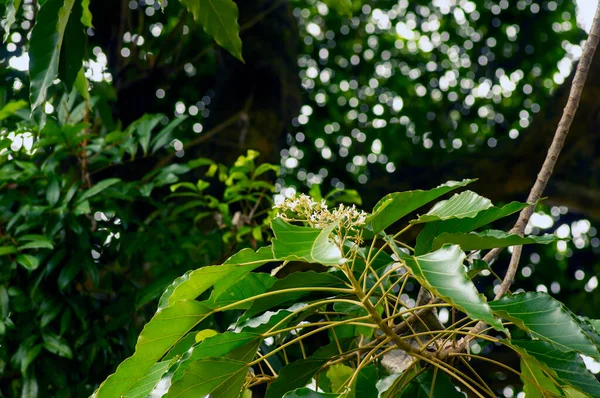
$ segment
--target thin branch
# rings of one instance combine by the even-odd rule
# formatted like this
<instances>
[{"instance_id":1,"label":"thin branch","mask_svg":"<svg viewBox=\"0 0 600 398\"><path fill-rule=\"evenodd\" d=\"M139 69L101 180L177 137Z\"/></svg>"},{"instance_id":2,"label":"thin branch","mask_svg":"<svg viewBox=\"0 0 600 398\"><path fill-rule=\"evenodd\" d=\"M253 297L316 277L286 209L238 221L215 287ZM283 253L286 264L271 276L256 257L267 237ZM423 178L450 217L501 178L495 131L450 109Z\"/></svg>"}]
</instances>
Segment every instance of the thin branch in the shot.
<instances>
[{"instance_id":1,"label":"thin branch","mask_svg":"<svg viewBox=\"0 0 600 398\"><path fill-rule=\"evenodd\" d=\"M531 205L522 210L516 223L511 232L522 236L532 214L535 208L535 204L540 198L551 176L578 108L581 96L593 57L600 40L600 3L596 11L591 29L581 58L578 64L569 95L568 99L553 139L541 169L527 199ZM509 289L515 278L523 246L514 246L508 269L506 274L495 297L496 300L503 296ZM469 336L461 340L453 352L461 352L470 342L473 338ZM485 322L479 322L473 330L474 335L480 333L485 327ZM493 252L496 257L499 251L494 250L483 258L489 262L495 258L487 257Z\"/></svg>"}]
</instances>

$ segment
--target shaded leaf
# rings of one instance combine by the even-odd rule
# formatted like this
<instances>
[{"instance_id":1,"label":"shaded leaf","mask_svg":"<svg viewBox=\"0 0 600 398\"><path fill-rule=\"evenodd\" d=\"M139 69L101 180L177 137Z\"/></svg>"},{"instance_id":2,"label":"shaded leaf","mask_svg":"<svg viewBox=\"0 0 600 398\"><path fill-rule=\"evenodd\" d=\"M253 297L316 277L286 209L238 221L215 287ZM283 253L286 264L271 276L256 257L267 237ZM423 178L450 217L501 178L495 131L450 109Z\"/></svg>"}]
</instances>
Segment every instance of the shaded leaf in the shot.
<instances>
[{"instance_id":1,"label":"shaded leaf","mask_svg":"<svg viewBox=\"0 0 600 398\"><path fill-rule=\"evenodd\" d=\"M80 70L82 70L84 54L87 42L87 35L85 34L84 27L81 21L83 11L82 7L76 6L72 6L72 14L69 18L65 30L64 34L67 39L63 43L60 52L58 75L61 80L65 83L68 93L72 90Z\"/></svg>"},{"instance_id":2,"label":"shaded leaf","mask_svg":"<svg viewBox=\"0 0 600 398\"><path fill-rule=\"evenodd\" d=\"M321 229L291 225L278 217L271 221L271 225L275 238L272 240L274 256L280 260L292 260L305 261L311 263L319 263L325 265L337 265L342 264L345 260L340 249L332 240L329 236L337 225L333 224L326 228Z\"/></svg>"},{"instance_id":3,"label":"shaded leaf","mask_svg":"<svg viewBox=\"0 0 600 398\"><path fill-rule=\"evenodd\" d=\"M415 248L415 254L419 255L430 251L435 237L445 232L451 233L462 232L470 232L497 220L516 213L529 205L525 203L516 202L512 202L500 208L494 206L479 212L475 217L469 218L453 219L442 221L435 221L427 223L417 237Z\"/></svg>"},{"instance_id":4,"label":"shaded leaf","mask_svg":"<svg viewBox=\"0 0 600 398\"><path fill-rule=\"evenodd\" d=\"M410 224L415 224L436 221L454 219L473 218L480 212L493 206L490 200L471 191L467 191L454 195L449 199L436 203L432 209L425 214L418 217L417 220L412 220Z\"/></svg>"},{"instance_id":5,"label":"shaded leaf","mask_svg":"<svg viewBox=\"0 0 600 398\"><path fill-rule=\"evenodd\" d=\"M428 191L418 190L388 194L378 202L374 208L372 213L367 219L367 224L370 224L373 231L376 234L380 232L400 219L413 211L421 207L443 195L451 191L467 185L476 180L468 180L466 179L459 182L455 181L450 181L446 183Z\"/></svg>"},{"instance_id":6,"label":"shaded leaf","mask_svg":"<svg viewBox=\"0 0 600 398\"><path fill-rule=\"evenodd\" d=\"M531 244L548 244L554 242L559 238L552 234L546 234L542 236L532 236L522 237L515 234L511 234L498 230L488 230L483 232L477 233L473 232L469 233L443 233L435 238L432 250L437 250L445 244L457 244L465 251L490 249L493 248L501 248L518 245Z\"/></svg>"},{"instance_id":7,"label":"shaded leaf","mask_svg":"<svg viewBox=\"0 0 600 398\"><path fill-rule=\"evenodd\" d=\"M564 351L569 351L573 350L592 357L599 358L600 354L591 339L587 336L566 306L546 293L542 292L529 292L517 294L506 295L500 299L490 302L490 306L495 314L512 322L518 327L531 333L533 337L545 340L552 343L555 347Z\"/></svg>"},{"instance_id":8,"label":"shaded leaf","mask_svg":"<svg viewBox=\"0 0 600 398\"><path fill-rule=\"evenodd\" d=\"M120 364L116 371L103 382L97 392L97 398L109 398L121 396L143 377L154 364L168 352L170 348L211 312L210 308L198 302L190 300L181 300L166 308L157 312L148 324L147 322L138 339L134 354Z\"/></svg>"},{"instance_id":9,"label":"shaded leaf","mask_svg":"<svg viewBox=\"0 0 600 398\"><path fill-rule=\"evenodd\" d=\"M111 178L100 181L91 187L91 188L83 192L79 198L77 199L76 203L81 203L90 198L100 193L111 186L121 182L121 179L117 178Z\"/></svg>"},{"instance_id":10,"label":"shaded leaf","mask_svg":"<svg viewBox=\"0 0 600 398\"><path fill-rule=\"evenodd\" d=\"M326 0L325 3L328 6L336 10L339 14L347 17L351 17L352 15L352 0Z\"/></svg>"},{"instance_id":11,"label":"shaded leaf","mask_svg":"<svg viewBox=\"0 0 600 398\"><path fill-rule=\"evenodd\" d=\"M154 364L143 377L136 382L126 393L121 396L124 398L147 398L160 381L163 376L168 370L170 365L170 361L165 361Z\"/></svg>"},{"instance_id":12,"label":"shaded leaf","mask_svg":"<svg viewBox=\"0 0 600 398\"><path fill-rule=\"evenodd\" d=\"M38 258L34 256L27 254L20 254L15 257L17 258L16 259L17 263L29 270L34 270L38 267L40 263Z\"/></svg>"},{"instance_id":13,"label":"shaded leaf","mask_svg":"<svg viewBox=\"0 0 600 398\"><path fill-rule=\"evenodd\" d=\"M476 287L468 277L463 262L465 258L464 252L456 245L447 245L434 252L420 256L412 256L404 254L396 245L394 241L388 237L387 240L393 248L398 257L403 260L414 276L422 285L437 296L466 313L470 318L484 321L499 331L506 331L501 322L494 317L485 297L477 291Z\"/></svg>"},{"instance_id":14,"label":"shaded leaf","mask_svg":"<svg viewBox=\"0 0 600 398\"><path fill-rule=\"evenodd\" d=\"M247 365L243 362L225 358L203 358L190 364L183 377L172 384L164 398L187 397L201 397L210 396L222 398L237 398L240 394L245 377L248 370Z\"/></svg>"},{"instance_id":15,"label":"shaded leaf","mask_svg":"<svg viewBox=\"0 0 600 398\"><path fill-rule=\"evenodd\" d=\"M270 247L264 247L255 252L250 249L244 249L231 257L222 265L218 266L209 266L190 271L175 280L166 290L160 298L158 309L164 308L179 300L188 299L194 299L214 285L213 295L217 297L227 290L230 286L236 283L242 277L256 268L273 260L273 254Z\"/></svg>"},{"instance_id":16,"label":"shaded leaf","mask_svg":"<svg viewBox=\"0 0 600 398\"><path fill-rule=\"evenodd\" d=\"M219 306L228 305L263 293L273 286L277 279L265 273L248 273L245 277L229 287L226 292L222 293L218 296L211 295L207 303L212 306ZM251 302L247 302L231 308L234 309L248 309L252 304Z\"/></svg>"},{"instance_id":17,"label":"shaded leaf","mask_svg":"<svg viewBox=\"0 0 600 398\"><path fill-rule=\"evenodd\" d=\"M182 123L187 119L187 116L180 116L182 117L177 117L172 120L153 137L151 141L152 146L151 153L154 153L161 148L167 144L172 141L172 132Z\"/></svg>"},{"instance_id":18,"label":"shaded leaf","mask_svg":"<svg viewBox=\"0 0 600 398\"><path fill-rule=\"evenodd\" d=\"M64 340L58 336L49 334L44 334L43 337L44 342L43 345L45 349L59 356L67 358L72 360L73 355L71 349Z\"/></svg>"},{"instance_id":19,"label":"shaded leaf","mask_svg":"<svg viewBox=\"0 0 600 398\"><path fill-rule=\"evenodd\" d=\"M46 101L47 91L56 77L58 72L59 60L64 36L66 28L75 0L48 0L41 7L36 18L36 23L31 34L29 49L30 100L32 111L41 105Z\"/></svg>"},{"instance_id":20,"label":"shaded leaf","mask_svg":"<svg viewBox=\"0 0 600 398\"><path fill-rule=\"evenodd\" d=\"M518 340L511 340L510 344L521 356L526 358L528 363L532 361L542 368L549 372L562 386L572 386L592 397L600 397L600 382L587 370L583 361L579 355L573 351L567 352L563 351L544 341L538 340L534 341Z\"/></svg>"},{"instance_id":21,"label":"shaded leaf","mask_svg":"<svg viewBox=\"0 0 600 398\"><path fill-rule=\"evenodd\" d=\"M488 264L488 263L480 259L474 259L472 263L473 264L470 264L468 268L467 275L469 279L472 279L484 270L491 271L491 269Z\"/></svg>"},{"instance_id":22,"label":"shaded leaf","mask_svg":"<svg viewBox=\"0 0 600 398\"><path fill-rule=\"evenodd\" d=\"M295 390L289 392L284 395L283 398L338 398L341 396L338 394L317 392L308 388L304 387L305 388L299 388Z\"/></svg>"},{"instance_id":23,"label":"shaded leaf","mask_svg":"<svg viewBox=\"0 0 600 398\"><path fill-rule=\"evenodd\" d=\"M1 121L15 114L15 113L21 109L26 108L28 105L27 101L23 100L17 100L15 101L11 101L5 104L0 110L0 121Z\"/></svg>"},{"instance_id":24,"label":"shaded leaf","mask_svg":"<svg viewBox=\"0 0 600 398\"><path fill-rule=\"evenodd\" d=\"M211 36L219 45L223 47L239 60L243 62L242 51L242 43L239 35L240 29L238 23L238 8L233 0L179 0L193 15L195 20L201 24L205 32Z\"/></svg>"},{"instance_id":25,"label":"shaded leaf","mask_svg":"<svg viewBox=\"0 0 600 398\"><path fill-rule=\"evenodd\" d=\"M3 42L7 41L10 35L10 30L12 26L16 21L16 14L20 7L22 0L10 0L7 2L6 9L4 18L5 20L4 28L5 32Z\"/></svg>"},{"instance_id":26,"label":"shaded leaf","mask_svg":"<svg viewBox=\"0 0 600 398\"><path fill-rule=\"evenodd\" d=\"M376 386L378 379L379 379L377 367L374 365L370 365L363 368L359 372L353 389L357 398L377 398L378 392Z\"/></svg>"},{"instance_id":27,"label":"shaded leaf","mask_svg":"<svg viewBox=\"0 0 600 398\"><path fill-rule=\"evenodd\" d=\"M437 372L435 375L435 384L434 381L434 370L432 369L423 372L416 377L411 382L403 392L401 396L420 398L454 398L464 398L463 394L457 390L446 373L436 368Z\"/></svg>"},{"instance_id":28,"label":"shaded leaf","mask_svg":"<svg viewBox=\"0 0 600 398\"><path fill-rule=\"evenodd\" d=\"M556 386L551 378L542 371L537 362L526 357L521 357L520 363L521 375L521 379L523 383L523 390L525 393L526 397L537 398L541 398L561 396L560 390Z\"/></svg>"}]
</instances>

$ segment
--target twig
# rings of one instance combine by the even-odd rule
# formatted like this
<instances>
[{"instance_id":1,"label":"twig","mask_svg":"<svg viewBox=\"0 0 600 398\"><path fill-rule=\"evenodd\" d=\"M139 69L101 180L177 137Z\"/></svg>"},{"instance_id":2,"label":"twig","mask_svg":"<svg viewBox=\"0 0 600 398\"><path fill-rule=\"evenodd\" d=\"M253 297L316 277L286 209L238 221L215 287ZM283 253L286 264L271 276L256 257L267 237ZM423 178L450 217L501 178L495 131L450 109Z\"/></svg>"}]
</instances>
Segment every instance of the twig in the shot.
<instances>
[{"instance_id":1,"label":"twig","mask_svg":"<svg viewBox=\"0 0 600 398\"><path fill-rule=\"evenodd\" d=\"M580 101L581 96L594 54L600 40L600 3L596 11L591 29L581 58L578 64L569 95L568 99L553 139L541 169L527 199L531 205L522 210L516 223L511 232L522 236L535 207L535 203L539 200L550 178L572 123ZM494 300L501 298L509 289L515 278L523 246L514 246L508 269ZM461 352L474 337L469 336L462 339L452 352ZM481 332L485 327L485 322L480 321L472 331L475 335ZM483 258L489 261L493 260L492 255L496 256L501 251L493 250Z\"/></svg>"}]
</instances>

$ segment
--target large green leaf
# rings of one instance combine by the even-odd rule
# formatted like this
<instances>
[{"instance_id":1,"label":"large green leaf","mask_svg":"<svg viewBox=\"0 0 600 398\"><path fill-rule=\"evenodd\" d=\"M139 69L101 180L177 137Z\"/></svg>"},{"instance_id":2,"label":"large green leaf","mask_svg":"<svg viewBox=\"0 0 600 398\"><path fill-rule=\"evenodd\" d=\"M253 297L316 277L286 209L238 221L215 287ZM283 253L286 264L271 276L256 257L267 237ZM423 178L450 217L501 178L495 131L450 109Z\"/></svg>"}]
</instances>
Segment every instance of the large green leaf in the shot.
<instances>
[{"instance_id":1,"label":"large green leaf","mask_svg":"<svg viewBox=\"0 0 600 398\"><path fill-rule=\"evenodd\" d=\"M67 23L64 35L67 40L63 42L60 53L58 75L60 79L64 82L67 88L67 92L71 92L77 78L79 71L82 70L83 62L87 41L87 37L81 20L83 12L83 8L79 6L74 6L72 10L72 14Z\"/></svg>"},{"instance_id":2,"label":"large green leaf","mask_svg":"<svg viewBox=\"0 0 600 398\"><path fill-rule=\"evenodd\" d=\"M451 191L467 185L476 180L470 179L466 179L459 182L454 181L450 181L446 183L428 191L418 190L388 194L377 203L373 210L372 214L367 218L366 222L371 225L372 230L376 234L394 223L406 215L430 202Z\"/></svg>"},{"instance_id":3,"label":"large green leaf","mask_svg":"<svg viewBox=\"0 0 600 398\"><path fill-rule=\"evenodd\" d=\"M319 273L312 271L306 272L296 272L289 275L283 279L277 280L267 292L276 292L296 288L346 288L344 281L331 273ZM302 297L312 293L308 289L303 291L283 292L266 297L257 299L243 317L248 318L252 317L278 305L295 303ZM323 293L328 295L328 292Z\"/></svg>"},{"instance_id":4,"label":"large green leaf","mask_svg":"<svg viewBox=\"0 0 600 398\"><path fill-rule=\"evenodd\" d=\"M338 394L317 392L308 388L304 387L305 388L299 388L295 390L289 392L284 395L283 398L338 398L341 396Z\"/></svg>"},{"instance_id":5,"label":"large green leaf","mask_svg":"<svg viewBox=\"0 0 600 398\"><path fill-rule=\"evenodd\" d=\"M555 383L542 369L535 360L533 360L525 356L523 356L520 361L521 377L523 384L523 390L527 398L543 398L561 396L560 390L556 387Z\"/></svg>"},{"instance_id":6,"label":"large green leaf","mask_svg":"<svg viewBox=\"0 0 600 398\"><path fill-rule=\"evenodd\" d=\"M122 397L125 398L147 398L169 368L171 361L165 361L163 362L159 362L153 365L144 376L137 381Z\"/></svg>"},{"instance_id":7,"label":"large green leaf","mask_svg":"<svg viewBox=\"0 0 600 398\"><path fill-rule=\"evenodd\" d=\"M76 203L81 203L97 195L103 191L111 186L122 181L118 178L109 178L99 182L94 185L89 189L83 192L80 197L77 198Z\"/></svg>"},{"instance_id":8,"label":"large green leaf","mask_svg":"<svg viewBox=\"0 0 600 398\"><path fill-rule=\"evenodd\" d=\"M515 234L511 234L498 230L488 230L483 232L477 233L473 232L469 233L443 233L435 238L432 248L432 250L437 250L445 244L455 244L460 246L462 250L466 251L475 250L481 250L495 248L500 248L518 245L531 244L535 243L540 244L546 244L554 242L559 238L552 234L546 234L542 236L534 236L522 237Z\"/></svg>"},{"instance_id":9,"label":"large green leaf","mask_svg":"<svg viewBox=\"0 0 600 398\"><path fill-rule=\"evenodd\" d=\"M231 257L222 265L218 266L209 266L190 271L175 280L166 290L161 297L158 306L159 310L168 306L179 300L188 299L194 299L208 289L214 286L213 295L218 297L245 275L260 266L274 260L271 247L264 247L255 252L250 249L244 249Z\"/></svg>"},{"instance_id":10,"label":"large green leaf","mask_svg":"<svg viewBox=\"0 0 600 398\"><path fill-rule=\"evenodd\" d=\"M446 373L436 368L428 370L420 374L415 378L411 382L403 392L402 396L418 398L464 398L463 394L457 390ZM437 372L434 380L434 374L436 370Z\"/></svg>"},{"instance_id":11,"label":"large green leaf","mask_svg":"<svg viewBox=\"0 0 600 398\"><path fill-rule=\"evenodd\" d=\"M337 265L342 264L345 260L339 247L334 243L330 237L331 232L335 229L337 225L333 224L323 229L312 228L292 225L278 217L271 222L271 226L275 236L272 242L274 256L281 260L295 260L326 265Z\"/></svg>"},{"instance_id":12,"label":"large green leaf","mask_svg":"<svg viewBox=\"0 0 600 398\"><path fill-rule=\"evenodd\" d=\"M539 340L532 341L520 340L511 340L509 344L523 357L527 359L528 362L533 361L539 366L547 371L563 386L572 386L592 397L600 397L600 383L586 368L584 363L579 354L573 351L565 352L549 343Z\"/></svg>"},{"instance_id":13,"label":"large green leaf","mask_svg":"<svg viewBox=\"0 0 600 398\"><path fill-rule=\"evenodd\" d=\"M467 191L454 195L449 199L436 203L432 209L425 214L418 217L418 219L410 222L414 224L453 219L473 218L480 212L493 206L490 200L471 191Z\"/></svg>"},{"instance_id":14,"label":"large green leaf","mask_svg":"<svg viewBox=\"0 0 600 398\"><path fill-rule=\"evenodd\" d=\"M512 202L500 208L494 206L480 212L475 217L469 218L452 219L443 221L435 221L427 223L417 237L415 248L415 254L419 255L430 251L435 237L445 232L450 233L465 232L470 232L499 219L503 218L519 211L528 206L526 203Z\"/></svg>"},{"instance_id":15,"label":"large green leaf","mask_svg":"<svg viewBox=\"0 0 600 398\"><path fill-rule=\"evenodd\" d=\"M435 295L454 305L460 310L466 313L470 318L484 321L499 331L506 331L501 322L494 317L485 297L478 292L473 282L469 279L463 262L466 256L462 250L456 245L447 245L436 251L422 256L411 256L404 253L398 248L393 240L388 237L387 239L396 254L407 266L418 281Z\"/></svg>"},{"instance_id":16,"label":"large green leaf","mask_svg":"<svg viewBox=\"0 0 600 398\"><path fill-rule=\"evenodd\" d=\"M30 100L32 111L41 105L46 101L47 91L56 77L58 72L60 53L66 28L75 0L49 0L41 6L36 19L36 23L31 34L29 49Z\"/></svg>"},{"instance_id":17,"label":"large green leaf","mask_svg":"<svg viewBox=\"0 0 600 398\"><path fill-rule=\"evenodd\" d=\"M190 364L183 377L172 384L164 398L189 397L203 397L207 396L223 398L237 398L239 395L248 370L246 363L226 358L203 358Z\"/></svg>"},{"instance_id":18,"label":"large green leaf","mask_svg":"<svg viewBox=\"0 0 600 398\"><path fill-rule=\"evenodd\" d=\"M212 295L206 302L211 306L218 306L229 305L234 303L263 293L272 286L276 282L276 278L264 273L250 273L228 288L226 292L221 293L219 296ZM247 302L231 308L232 309L249 309L253 302Z\"/></svg>"},{"instance_id":19,"label":"large green leaf","mask_svg":"<svg viewBox=\"0 0 600 398\"><path fill-rule=\"evenodd\" d=\"M377 398L378 394L376 384L379 378L378 373L377 367L374 365L370 365L360 370L358 374L356 381L353 387L352 387L355 392L355 396L358 398Z\"/></svg>"},{"instance_id":20,"label":"large green leaf","mask_svg":"<svg viewBox=\"0 0 600 398\"><path fill-rule=\"evenodd\" d=\"M164 356L174 344L188 333L198 323L211 313L211 309L202 303L190 300L180 300L173 305L157 312L150 322L146 324L139 337L136 346L135 353L119 365L116 371L104 381L97 392L97 398L110 398L119 397L126 392L142 378L158 360Z\"/></svg>"},{"instance_id":21,"label":"large green leaf","mask_svg":"<svg viewBox=\"0 0 600 398\"><path fill-rule=\"evenodd\" d=\"M239 333L231 332L227 332L207 338L197 345L190 351L184 354L180 363L172 378L173 382L184 376L185 371L191 363L200 359L211 357L225 357L236 360L243 361L251 361L263 339L260 334L244 331Z\"/></svg>"},{"instance_id":22,"label":"large green leaf","mask_svg":"<svg viewBox=\"0 0 600 398\"><path fill-rule=\"evenodd\" d=\"M330 383L330 390L335 393L347 393L343 395L347 398L355 398L355 392L348 389L347 383L352 377L354 373L354 369L346 365L342 364L335 364L330 366L327 370L325 375Z\"/></svg>"},{"instance_id":23,"label":"large green leaf","mask_svg":"<svg viewBox=\"0 0 600 398\"><path fill-rule=\"evenodd\" d=\"M512 322L518 327L531 333L534 337L551 342L555 347L564 351L569 351L573 350L598 359L600 355L597 348L581 327L579 322L575 320L574 315L567 309L565 305L543 292L528 292L519 294L507 295L498 300L490 302L490 306L495 314Z\"/></svg>"},{"instance_id":24,"label":"large green leaf","mask_svg":"<svg viewBox=\"0 0 600 398\"><path fill-rule=\"evenodd\" d=\"M243 62L242 51L242 43L239 36L240 30L238 23L238 10L237 6L233 0L179 0L193 15L195 20L201 24L205 32L211 36L218 44L226 49L234 56Z\"/></svg>"}]
</instances>

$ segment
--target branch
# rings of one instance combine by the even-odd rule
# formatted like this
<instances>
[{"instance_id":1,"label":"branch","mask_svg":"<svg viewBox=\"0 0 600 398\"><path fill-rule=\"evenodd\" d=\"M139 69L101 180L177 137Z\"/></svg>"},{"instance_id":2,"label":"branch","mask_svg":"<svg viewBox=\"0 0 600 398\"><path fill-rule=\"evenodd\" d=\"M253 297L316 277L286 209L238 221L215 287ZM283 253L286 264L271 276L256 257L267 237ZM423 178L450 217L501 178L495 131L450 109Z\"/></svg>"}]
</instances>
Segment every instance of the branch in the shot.
<instances>
[{"instance_id":1,"label":"branch","mask_svg":"<svg viewBox=\"0 0 600 398\"><path fill-rule=\"evenodd\" d=\"M600 40L600 3L596 11L591 29L581 58L578 64L569 95L568 100L541 169L526 201L533 204L522 210L516 223L511 232L522 236L535 207L535 203L539 200L551 176L569 131L579 104L581 96L594 54ZM508 269L499 290L495 296L495 300L499 299L507 292L514 281L522 250L522 246L514 246ZM468 336L461 340L453 352L461 352L474 337ZM494 249L483 258L489 262L495 259L502 249ZM476 335L484 330L486 323L480 321L471 332Z\"/></svg>"}]
</instances>

